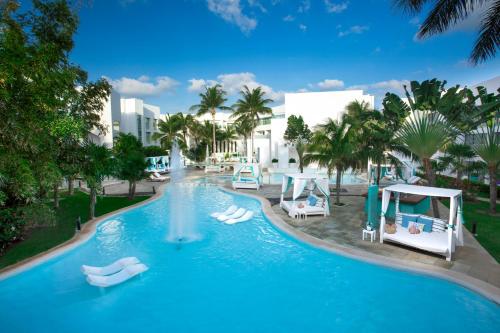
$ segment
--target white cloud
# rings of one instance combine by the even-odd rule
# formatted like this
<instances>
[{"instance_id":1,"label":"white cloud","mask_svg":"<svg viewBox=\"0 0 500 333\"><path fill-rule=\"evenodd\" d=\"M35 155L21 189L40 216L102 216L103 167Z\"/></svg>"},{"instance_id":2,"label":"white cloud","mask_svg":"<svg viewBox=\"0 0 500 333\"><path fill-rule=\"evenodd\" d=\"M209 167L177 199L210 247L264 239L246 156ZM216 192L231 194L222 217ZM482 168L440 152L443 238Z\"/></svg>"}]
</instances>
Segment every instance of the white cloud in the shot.
<instances>
[{"instance_id":1,"label":"white cloud","mask_svg":"<svg viewBox=\"0 0 500 333\"><path fill-rule=\"evenodd\" d=\"M303 24L299 24L299 29L304 32L307 31L307 26Z\"/></svg>"},{"instance_id":2,"label":"white cloud","mask_svg":"<svg viewBox=\"0 0 500 333\"><path fill-rule=\"evenodd\" d=\"M342 37L353 34L361 34L364 32L369 30L369 27L367 26L353 25L355 26L351 26L349 29L342 31L341 30L338 34L339 37Z\"/></svg>"},{"instance_id":3,"label":"white cloud","mask_svg":"<svg viewBox=\"0 0 500 333\"><path fill-rule=\"evenodd\" d=\"M326 90L338 88L342 88L344 87L344 83L342 80L332 79L326 79L322 81L317 83L316 86L322 90Z\"/></svg>"},{"instance_id":4,"label":"white cloud","mask_svg":"<svg viewBox=\"0 0 500 333\"><path fill-rule=\"evenodd\" d=\"M306 88L301 88L297 90L297 93L303 93L308 92L310 91Z\"/></svg>"},{"instance_id":5,"label":"white cloud","mask_svg":"<svg viewBox=\"0 0 500 333\"><path fill-rule=\"evenodd\" d=\"M404 93L403 85L409 85L411 81L407 80L399 80L391 79L393 80L382 81L369 84L354 85L347 88L349 90L357 90L357 89L369 91L383 91L384 93L390 91L390 92L399 93L399 94Z\"/></svg>"},{"instance_id":6,"label":"white cloud","mask_svg":"<svg viewBox=\"0 0 500 333\"><path fill-rule=\"evenodd\" d=\"M284 97L284 91L274 91L270 86L257 82L254 74L249 72L238 73L222 74L217 76L217 80L193 79L189 81L191 84L188 90L192 92L202 91L205 86L212 86L218 83L230 96L236 96L246 84L250 90L260 86L265 93L267 98L271 98L275 101L281 101Z\"/></svg>"},{"instance_id":7,"label":"white cloud","mask_svg":"<svg viewBox=\"0 0 500 333\"><path fill-rule=\"evenodd\" d=\"M287 22L291 22L295 20L295 17L291 15L286 15L288 16L283 17L283 21Z\"/></svg>"},{"instance_id":8,"label":"white cloud","mask_svg":"<svg viewBox=\"0 0 500 333\"><path fill-rule=\"evenodd\" d=\"M116 91L127 96L156 96L166 92L172 92L180 84L177 81L167 76L157 76L154 82L144 75L136 79L132 78L124 77L115 80L108 78L106 78Z\"/></svg>"},{"instance_id":9,"label":"white cloud","mask_svg":"<svg viewBox=\"0 0 500 333\"><path fill-rule=\"evenodd\" d=\"M311 6L311 4L310 0L302 0L299 6L297 11L300 13L305 13L309 11Z\"/></svg>"},{"instance_id":10,"label":"white cloud","mask_svg":"<svg viewBox=\"0 0 500 333\"><path fill-rule=\"evenodd\" d=\"M347 2L338 3L334 3L329 0L324 0L325 5L328 13L340 13L347 9L349 3Z\"/></svg>"},{"instance_id":11,"label":"white cloud","mask_svg":"<svg viewBox=\"0 0 500 333\"><path fill-rule=\"evenodd\" d=\"M241 3L240 5L240 0L207 0L208 9L212 12L219 16L226 21L231 23L237 25L243 33L247 34L256 28L257 24L257 19L251 18L243 13Z\"/></svg>"},{"instance_id":12,"label":"white cloud","mask_svg":"<svg viewBox=\"0 0 500 333\"><path fill-rule=\"evenodd\" d=\"M268 12L267 10L262 4L259 0L247 0L249 5L252 7L257 7L262 13L266 13Z\"/></svg>"}]
</instances>

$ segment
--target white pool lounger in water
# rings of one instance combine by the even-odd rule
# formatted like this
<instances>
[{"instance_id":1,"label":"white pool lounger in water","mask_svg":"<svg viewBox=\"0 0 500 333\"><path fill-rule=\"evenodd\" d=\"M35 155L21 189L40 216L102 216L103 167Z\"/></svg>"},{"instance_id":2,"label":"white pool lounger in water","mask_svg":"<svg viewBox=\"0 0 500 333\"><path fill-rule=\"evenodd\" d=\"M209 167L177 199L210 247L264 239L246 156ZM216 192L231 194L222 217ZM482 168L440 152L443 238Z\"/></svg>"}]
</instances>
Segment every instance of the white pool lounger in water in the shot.
<instances>
[{"instance_id":1,"label":"white pool lounger in water","mask_svg":"<svg viewBox=\"0 0 500 333\"><path fill-rule=\"evenodd\" d=\"M239 218L245 214L246 210L247 209L241 208L240 208L233 213L228 215L220 215L217 219L220 221L226 221L226 220Z\"/></svg>"},{"instance_id":2,"label":"white pool lounger in water","mask_svg":"<svg viewBox=\"0 0 500 333\"><path fill-rule=\"evenodd\" d=\"M234 213L239 208L235 205L231 205L226 211L222 212L216 212L211 214L211 217L216 218L222 215L229 215Z\"/></svg>"},{"instance_id":3,"label":"white pool lounger in water","mask_svg":"<svg viewBox=\"0 0 500 333\"><path fill-rule=\"evenodd\" d=\"M88 275L90 274L95 275L99 275L103 276L113 274L118 272L128 266L140 263L137 257L125 257L116 261L109 265L103 267L99 267L83 265L81 266L81 270L84 274Z\"/></svg>"},{"instance_id":4,"label":"white pool lounger in water","mask_svg":"<svg viewBox=\"0 0 500 333\"><path fill-rule=\"evenodd\" d=\"M99 287L108 287L116 285L124 282L141 273L145 272L149 268L143 264L134 264L124 268L124 269L114 274L106 276L96 275L91 274L87 275L87 282L91 285Z\"/></svg>"},{"instance_id":5,"label":"white pool lounger in water","mask_svg":"<svg viewBox=\"0 0 500 333\"><path fill-rule=\"evenodd\" d=\"M224 223L229 224L234 224L247 221L251 219L252 218L254 214L253 211L247 211L244 215L239 218L234 218L226 220Z\"/></svg>"}]
</instances>

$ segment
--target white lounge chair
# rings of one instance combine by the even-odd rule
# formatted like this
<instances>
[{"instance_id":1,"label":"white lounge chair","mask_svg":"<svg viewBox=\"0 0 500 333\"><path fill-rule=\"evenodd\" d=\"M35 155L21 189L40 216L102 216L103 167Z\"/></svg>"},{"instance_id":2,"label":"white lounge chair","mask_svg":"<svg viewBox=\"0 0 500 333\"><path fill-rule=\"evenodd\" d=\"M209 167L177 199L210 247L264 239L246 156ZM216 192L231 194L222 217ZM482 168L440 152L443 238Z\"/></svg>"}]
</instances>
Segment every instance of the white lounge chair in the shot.
<instances>
[{"instance_id":1,"label":"white lounge chair","mask_svg":"<svg viewBox=\"0 0 500 333\"><path fill-rule=\"evenodd\" d=\"M101 267L93 266L81 265L81 271L86 275L99 275L103 276L113 274L123 269L128 266L140 263L137 257L126 257L115 261L109 265Z\"/></svg>"},{"instance_id":2,"label":"white lounge chair","mask_svg":"<svg viewBox=\"0 0 500 333\"><path fill-rule=\"evenodd\" d=\"M408 184L413 185L417 183L421 180L421 178L417 176L413 176L409 178L408 178L406 182Z\"/></svg>"},{"instance_id":3,"label":"white lounge chair","mask_svg":"<svg viewBox=\"0 0 500 333\"><path fill-rule=\"evenodd\" d=\"M211 217L216 218L222 215L229 215L234 213L239 208L235 205L231 205L226 211L222 212L216 212L211 214Z\"/></svg>"},{"instance_id":4,"label":"white lounge chair","mask_svg":"<svg viewBox=\"0 0 500 333\"><path fill-rule=\"evenodd\" d=\"M166 176L162 176L158 174L158 176L155 176L155 173L151 174L150 173L149 180L151 181L162 182L170 179L170 177Z\"/></svg>"},{"instance_id":5,"label":"white lounge chair","mask_svg":"<svg viewBox=\"0 0 500 333\"><path fill-rule=\"evenodd\" d=\"M254 215L253 211L247 211L244 215L239 218L232 218L225 221L224 223L229 224L234 224L247 221L250 220L253 216Z\"/></svg>"},{"instance_id":6,"label":"white lounge chair","mask_svg":"<svg viewBox=\"0 0 500 333\"><path fill-rule=\"evenodd\" d=\"M149 269L146 265L142 264L135 264L126 267L122 270L117 273L110 275L105 276L97 275L87 275L87 282L91 285L99 287L108 287L116 285L124 282L139 274L144 272Z\"/></svg>"},{"instance_id":7,"label":"white lounge chair","mask_svg":"<svg viewBox=\"0 0 500 333\"><path fill-rule=\"evenodd\" d=\"M220 215L217 219L220 221L225 221L230 219L234 219L242 217L245 214L246 210L247 209L241 208L240 208L232 214L228 215Z\"/></svg>"}]
</instances>

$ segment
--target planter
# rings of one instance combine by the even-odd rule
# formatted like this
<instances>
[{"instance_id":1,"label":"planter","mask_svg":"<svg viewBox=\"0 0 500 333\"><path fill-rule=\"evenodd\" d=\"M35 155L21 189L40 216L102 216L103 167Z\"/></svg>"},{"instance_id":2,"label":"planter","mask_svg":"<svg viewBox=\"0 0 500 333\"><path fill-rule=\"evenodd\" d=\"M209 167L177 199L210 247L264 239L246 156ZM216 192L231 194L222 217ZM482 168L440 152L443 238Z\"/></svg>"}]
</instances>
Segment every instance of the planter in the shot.
<instances>
[{"instance_id":1,"label":"planter","mask_svg":"<svg viewBox=\"0 0 500 333\"><path fill-rule=\"evenodd\" d=\"M273 168L276 169L278 168L278 163L272 163Z\"/></svg>"}]
</instances>

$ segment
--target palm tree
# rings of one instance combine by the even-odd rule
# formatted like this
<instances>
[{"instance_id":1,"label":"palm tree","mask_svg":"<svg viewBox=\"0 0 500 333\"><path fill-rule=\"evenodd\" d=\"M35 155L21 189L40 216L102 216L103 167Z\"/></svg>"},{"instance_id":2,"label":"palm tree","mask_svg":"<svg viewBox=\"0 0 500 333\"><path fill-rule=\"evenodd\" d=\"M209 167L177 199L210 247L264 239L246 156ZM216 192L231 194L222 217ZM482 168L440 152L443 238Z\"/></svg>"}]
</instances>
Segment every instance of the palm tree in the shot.
<instances>
[{"instance_id":1,"label":"palm tree","mask_svg":"<svg viewBox=\"0 0 500 333\"><path fill-rule=\"evenodd\" d=\"M429 186L436 186L436 181L430 158L452 141L454 134L453 130L442 115L428 111L421 111L419 112L414 112L410 118L405 122L396 134L396 139L400 141L411 152L418 157L424 168ZM432 203L434 216L439 217L437 200L433 198Z\"/></svg>"},{"instance_id":2,"label":"palm tree","mask_svg":"<svg viewBox=\"0 0 500 333\"><path fill-rule=\"evenodd\" d=\"M179 129L181 131L183 139L183 142L187 144L188 140L188 136L191 128L192 128L194 122L196 121L192 114L188 114L184 115L182 112L178 112L180 113L175 114Z\"/></svg>"},{"instance_id":3,"label":"palm tree","mask_svg":"<svg viewBox=\"0 0 500 333\"><path fill-rule=\"evenodd\" d=\"M200 93L199 95L201 99L200 104L195 105L191 106L190 111L197 111L198 116L210 113L212 117L212 153L215 153L216 135L216 126L215 119L217 110L231 110L231 108L223 105L228 100L224 97L226 96L226 92L222 89L221 85L217 84L217 85L210 87L206 87L205 93Z\"/></svg>"},{"instance_id":4,"label":"palm tree","mask_svg":"<svg viewBox=\"0 0 500 333\"><path fill-rule=\"evenodd\" d=\"M165 150L170 150L174 141L177 141L180 147L184 147L185 143L181 125L182 125L182 121L177 114L170 115L168 113L165 117L165 121L161 120L158 125L158 132L153 134L152 138L155 140L159 139L162 146Z\"/></svg>"},{"instance_id":5,"label":"palm tree","mask_svg":"<svg viewBox=\"0 0 500 333\"><path fill-rule=\"evenodd\" d=\"M245 85L240 93L242 96L233 106L234 112L232 117L236 118L236 121L248 121L252 129L250 133L251 137L252 157L254 152L254 131L257 126L261 116L266 115L272 115L272 109L266 105L272 103L272 99L264 98L265 93L260 86L251 90Z\"/></svg>"},{"instance_id":6,"label":"palm tree","mask_svg":"<svg viewBox=\"0 0 500 333\"><path fill-rule=\"evenodd\" d=\"M416 0L393 0L396 6L413 15L420 13L425 9L430 2L432 6L428 15L420 27L417 35L420 39L444 32L457 23L464 20L477 10L485 10L481 21L480 32L470 56L470 61L475 65L495 56L497 50L500 44L500 27L498 19L500 16L500 1L470 0L450 0L446 1Z\"/></svg>"},{"instance_id":7,"label":"palm tree","mask_svg":"<svg viewBox=\"0 0 500 333\"><path fill-rule=\"evenodd\" d=\"M486 123L478 129L477 134L478 138L478 142L472 145L472 150L487 164L489 176L490 190L490 214L496 214L497 186L497 173L499 172L500 162L500 118L497 111L497 116L492 120Z\"/></svg>"},{"instance_id":8,"label":"palm tree","mask_svg":"<svg viewBox=\"0 0 500 333\"><path fill-rule=\"evenodd\" d=\"M304 157L306 163L317 162L319 167L326 168L329 179L336 169L336 204L340 206L340 193L341 179L343 172L350 168L354 169L359 167L359 150L357 144L357 139L352 126L344 119L340 121L329 119L325 124L319 125L313 134L307 153Z\"/></svg>"},{"instance_id":9,"label":"palm tree","mask_svg":"<svg viewBox=\"0 0 500 333\"><path fill-rule=\"evenodd\" d=\"M456 173L456 177L455 184L457 188L461 188L463 184L462 182L462 178L467 169L468 163L475 155L470 146L460 143L452 143L446 147L445 155L440 157L439 160L443 170L450 169Z\"/></svg>"},{"instance_id":10,"label":"palm tree","mask_svg":"<svg viewBox=\"0 0 500 333\"><path fill-rule=\"evenodd\" d=\"M248 148L247 141L249 135L250 137L252 130L252 128L250 122L245 120L246 119L240 119L233 124L235 130L237 134L243 137L245 156L248 156Z\"/></svg>"}]
</instances>

